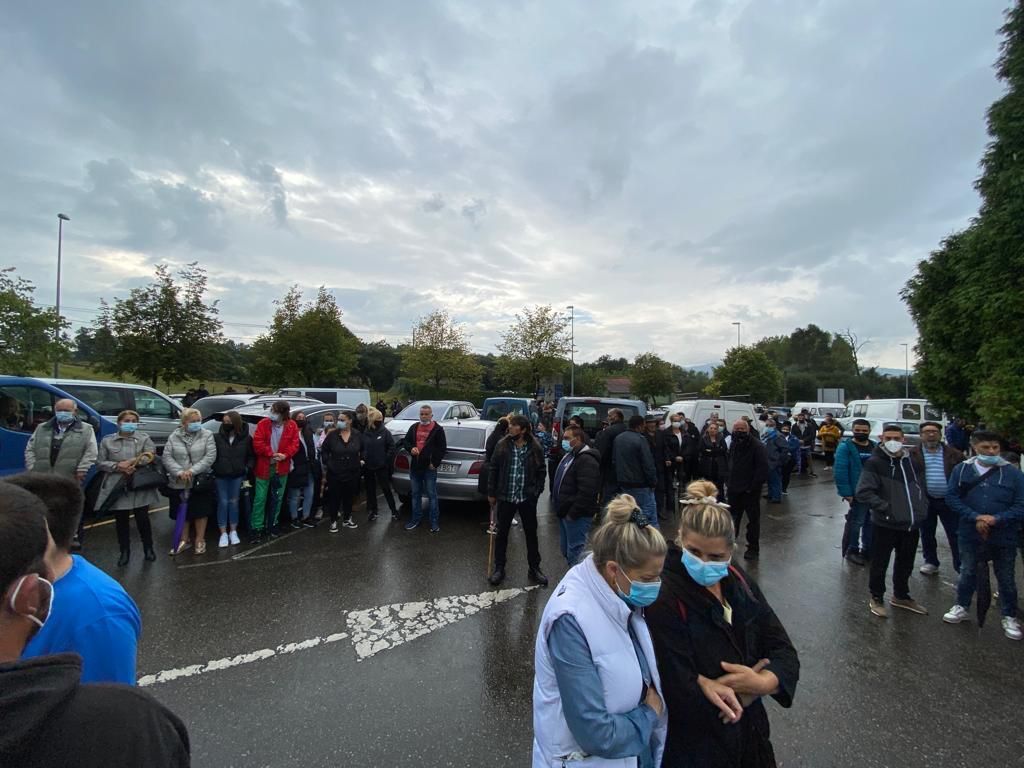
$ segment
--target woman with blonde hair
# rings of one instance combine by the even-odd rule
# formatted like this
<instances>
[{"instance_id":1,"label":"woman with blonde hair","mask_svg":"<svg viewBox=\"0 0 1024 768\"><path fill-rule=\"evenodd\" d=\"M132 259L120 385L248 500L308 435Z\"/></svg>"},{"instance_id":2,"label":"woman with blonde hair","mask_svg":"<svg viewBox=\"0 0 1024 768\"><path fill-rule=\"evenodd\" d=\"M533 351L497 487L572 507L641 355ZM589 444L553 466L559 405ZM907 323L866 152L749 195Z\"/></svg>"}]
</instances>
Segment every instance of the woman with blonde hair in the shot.
<instances>
[{"instance_id":1,"label":"woman with blonde hair","mask_svg":"<svg viewBox=\"0 0 1024 768\"><path fill-rule=\"evenodd\" d=\"M660 596L646 613L658 661L669 718L663 768L772 768L776 765L762 696L771 696L784 707L791 706L799 675L799 660L788 635L756 583L741 569L730 564L735 545L735 530L728 506L717 501L715 483L697 480L687 487L677 539L666 555Z\"/></svg>"},{"instance_id":2,"label":"woman with blonde hair","mask_svg":"<svg viewBox=\"0 0 1024 768\"><path fill-rule=\"evenodd\" d=\"M633 497L625 494L614 498L607 506L604 523L591 534L589 556L568 571L547 603L537 636L535 654L533 767L542 768L558 765L645 768L661 765L667 719L654 648L641 610L655 601L660 589L660 575L667 547L664 537L648 520Z\"/></svg>"},{"instance_id":3,"label":"woman with blonde hair","mask_svg":"<svg viewBox=\"0 0 1024 768\"><path fill-rule=\"evenodd\" d=\"M175 519L183 497L186 492L186 519L194 528L195 555L203 555L206 550L205 536L208 518L214 513L216 497L214 492L212 468L217 457L217 450L213 433L202 428L202 415L197 409L187 408L182 411L180 426L168 437L162 456L163 465L167 473L170 517ZM189 527L186 523L179 541L174 542L170 554L175 555L190 547Z\"/></svg>"}]
</instances>

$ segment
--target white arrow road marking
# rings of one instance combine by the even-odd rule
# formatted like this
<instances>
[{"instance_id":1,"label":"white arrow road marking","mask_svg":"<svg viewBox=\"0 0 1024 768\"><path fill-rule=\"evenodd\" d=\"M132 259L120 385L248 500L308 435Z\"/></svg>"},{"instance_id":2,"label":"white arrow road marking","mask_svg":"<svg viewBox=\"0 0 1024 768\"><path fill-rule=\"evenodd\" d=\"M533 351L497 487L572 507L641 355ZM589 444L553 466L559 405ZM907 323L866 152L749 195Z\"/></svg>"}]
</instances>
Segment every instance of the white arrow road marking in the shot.
<instances>
[{"instance_id":1,"label":"white arrow road marking","mask_svg":"<svg viewBox=\"0 0 1024 768\"><path fill-rule=\"evenodd\" d=\"M393 648L537 588L532 586L470 595L445 597L427 601L403 603L350 612L341 612L346 617L358 662L388 648ZM344 631L297 642L284 644L207 662L145 675L139 678L138 686L145 687L248 664L274 657L308 650L349 638L350 633Z\"/></svg>"}]
</instances>

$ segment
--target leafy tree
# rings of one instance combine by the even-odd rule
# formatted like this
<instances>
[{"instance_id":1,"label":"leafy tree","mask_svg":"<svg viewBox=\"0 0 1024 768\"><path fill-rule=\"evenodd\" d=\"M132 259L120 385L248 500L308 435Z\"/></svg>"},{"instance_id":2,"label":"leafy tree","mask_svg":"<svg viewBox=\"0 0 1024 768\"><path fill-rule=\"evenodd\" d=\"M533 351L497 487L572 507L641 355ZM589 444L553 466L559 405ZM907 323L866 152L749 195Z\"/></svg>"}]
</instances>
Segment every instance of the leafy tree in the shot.
<instances>
[{"instance_id":1,"label":"leafy tree","mask_svg":"<svg viewBox=\"0 0 1024 768\"><path fill-rule=\"evenodd\" d=\"M982 173L975 185L982 198L980 212L967 229L946 238L927 260L922 261L902 293L918 329L916 381L934 404L965 417L976 417L1008 434L1024 433L1024 390L1019 383L1024 364L1024 203L1024 120L1024 6L1019 1L1008 11L1002 31L1004 39L995 71L1006 86L1005 94L990 107L987 117L991 140L981 162Z\"/></svg>"},{"instance_id":2,"label":"leafy tree","mask_svg":"<svg viewBox=\"0 0 1024 768\"><path fill-rule=\"evenodd\" d=\"M540 305L533 308L525 307L502 337L502 342L498 347L500 354L498 368L500 377L519 386L529 387L531 392L540 391L541 380L563 374L568 366L567 359L571 351L570 339L567 329L567 318L549 305Z\"/></svg>"},{"instance_id":3,"label":"leafy tree","mask_svg":"<svg viewBox=\"0 0 1024 768\"><path fill-rule=\"evenodd\" d=\"M236 382L252 382L253 357L252 346L228 339L217 347L215 366L211 376L219 381Z\"/></svg>"},{"instance_id":4,"label":"leafy tree","mask_svg":"<svg viewBox=\"0 0 1024 768\"><path fill-rule=\"evenodd\" d=\"M217 347L222 341L222 324L218 317L217 301L206 303L207 277L205 269L192 262L176 273L178 282L165 265L156 266L154 282L144 287L132 289L126 299L114 298L113 306L102 300L94 335L109 341L97 362L101 369L118 376L130 375L156 386L161 378L168 384L194 378L208 378L215 367Z\"/></svg>"},{"instance_id":5,"label":"leafy tree","mask_svg":"<svg viewBox=\"0 0 1024 768\"><path fill-rule=\"evenodd\" d=\"M575 373L575 390L578 395L599 397L603 397L607 394L606 385L607 374L594 365L577 365Z\"/></svg>"},{"instance_id":6,"label":"leafy tree","mask_svg":"<svg viewBox=\"0 0 1024 768\"><path fill-rule=\"evenodd\" d=\"M602 355L592 364L599 370L608 375L620 374L624 375L628 372L629 366L629 362L627 358L613 358L608 355Z\"/></svg>"},{"instance_id":7,"label":"leafy tree","mask_svg":"<svg viewBox=\"0 0 1024 768\"><path fill-rule=\"evenodd\" d=\"M485 354L477 354L473 355L473 359L481 369L481 373L482 377L481 384L482 389L486 391L495 391L499 389L499 379L497 374L498 358L492 353Z\"/></svg>"},{"instance_id":8,"label":"leafy tree","mask_svg":"<svg viewBox=\"0 0 1024 768\"><path fill-rule=\"evenodd\" d=\"M361 343L357 363L357 372L362 379L369 383L370 388L376 391L383 392L390 390L400 374L401 366L401 356L398 350L383 340L375 342L367 343Z\"/></svg>"},{"instance_id":9,"label":"leafy tree","mask_svg":"<svg viewBox=\"0 0 1024 768\"><path fill-rule=\"evenodd\" d=\"M439 389L443 383L458 387L479 387L482 372L471 353L467 334L461 326L453 322L445 310L436 310L420 319L414 330L412 344L403 349L401 374L415 383L428 384Z\"/></svg>"},{"instance_id":10,"label":"leafy tree","mask_svg":"<svg viewBox=\"0 0 1024 768\"><path fill-rule=\"evenodd\" d=\"M26 375L34 371L46 369L56 361L65 360L71 350L66 330L69 326L68 321L58 317L55 309L41 310L33 305L34 286L30 281L15 276L13 267L0 270L0 370L12 375Z\"/></svg>"},{"instance_id":11,"label":"leafy tree","mask_svg":"<svg viewBox=\"0 0 1024 768\"><path fill-rule=\"evenodd\" d=\"M685 369L679 366L673 366L673 379L674 389L673 393L693 394L702 392L710 383L711 377L703 371Z\"/></svg>"},{"instance_id":12,"label":"leafy tree","mask_svg":"<svg viewBox=\"0 0 1024 768\"><path fill-rule=\"evenodd\" d=\"M647 402L653 402L657 396L671 395L673 387L673 369L671 365L652 352L636 355L630 374L633 394Z\"/></svg>"},{"instance_id":13,"label":"leafy tree","mask_svg":"<svg viewBox=\"0 0 1024 768\"><path fill-rule=\"evenodd\" d=\"M754 402L767 403L776 402L782 394L782 372L771 361L765 353L752 347L734 347L727 352L722 365L714 369L714 376L706 391L709 395L722 397L746 395Z\"/></svg>"},{"instance_id":14,"label":"leafy tree","mask_svg":"<svg viewBox=\"0 0 1024 768\"><path fill-rule=\"evenodd\" d=\"M275 301L276 309L267 333L260 336L252 346L254 373L261 384L281 387L298 385L307 386L332 387L348 383L356 369L360 342L342 322L342 311L338 306L334 297L324 286L320 286L314 300L303 304L301 290L295 284L281 300Z\"/></svg>"}]
</instances>

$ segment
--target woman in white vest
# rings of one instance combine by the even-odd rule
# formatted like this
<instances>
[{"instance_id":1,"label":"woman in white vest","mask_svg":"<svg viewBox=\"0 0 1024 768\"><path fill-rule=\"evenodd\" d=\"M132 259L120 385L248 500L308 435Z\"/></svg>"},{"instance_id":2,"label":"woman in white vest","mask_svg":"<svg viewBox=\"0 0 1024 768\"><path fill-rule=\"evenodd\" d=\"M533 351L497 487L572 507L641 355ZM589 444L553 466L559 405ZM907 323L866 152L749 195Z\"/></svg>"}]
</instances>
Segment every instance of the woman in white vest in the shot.
<instances>
[{"instance_id":1,"label":"woman in white vest","mask_svg":"<svg viewBox=\"0 0 1024 768\"><path fill-rule=\"evenodd\" d=\"M631 495L619 495L608 505L605 521L591 536L591 553L564 576L545 608L536 643L535 656L533 768L611 766L618 768L652 768L660 765L666 735L667 719L653 646L641 610L657 598L667 545L660 532L650 524Z\"/></svg>"}]
</instances>

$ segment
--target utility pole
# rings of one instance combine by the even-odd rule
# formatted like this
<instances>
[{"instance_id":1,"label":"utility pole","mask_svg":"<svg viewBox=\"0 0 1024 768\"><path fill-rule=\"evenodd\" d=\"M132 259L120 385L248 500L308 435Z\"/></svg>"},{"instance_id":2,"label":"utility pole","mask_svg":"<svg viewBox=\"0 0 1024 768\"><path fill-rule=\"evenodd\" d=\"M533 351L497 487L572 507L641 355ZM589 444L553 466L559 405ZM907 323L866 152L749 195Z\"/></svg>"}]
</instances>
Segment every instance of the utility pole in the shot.
<instances>
[{"instance_id":1,"label":"utility pole","mask_svg":"<svg viewBox=\"0 0 1024 768\"><path fill-rule=\"evenodd\" d=\"M905 397L909 398L909 343L902 343L901 346L903 346L905 350Z\"/></svg>"},{"instance_id":2,"label":"utility pole","mask_svg":"<svg viewBox=\"0 0 1024 768\"><path fill-rule=\"evenodd\" d=\"M570 396L574 396L574 323L574 305L570 305L566 307L570 312L570 345L571 367Z\"/></svg>"},{"instance_id":3,"label":"utility pole","mask_svg":"<svg viewBox=\"0 0 1024 768\"><path fill-rule=\"evenodd\" d=\"M741 322L734 322L731 324L737 327L737 347L742 346L741 341Z\"/></svg>"},{"instance_id":4,"label":"utility pole","mask_svg":"<svg viewBox=\"0 0 1024 768\"><path fill-rule=\"evenodd\" d=\"M58 243L57 266L56 289L56 298L55 302L56 312L55 344L59 346L61 326L61 313L60 309L61 297L62 241L62 226L65 221L70 221L69 217L62 213L58 213ZM59 353L55 345L55 355L53 370L53 374L54 378L59 378Z\"/></svg>"}]
</instances>

